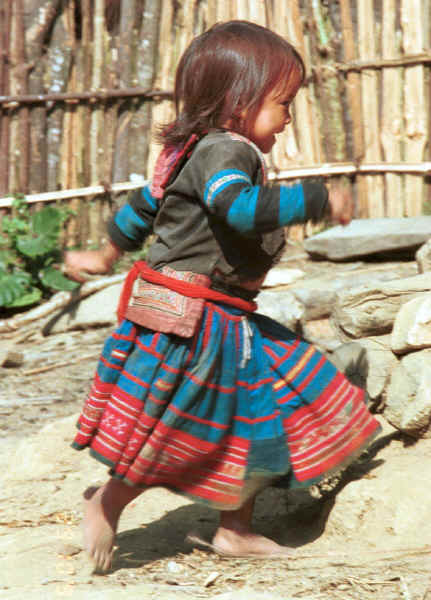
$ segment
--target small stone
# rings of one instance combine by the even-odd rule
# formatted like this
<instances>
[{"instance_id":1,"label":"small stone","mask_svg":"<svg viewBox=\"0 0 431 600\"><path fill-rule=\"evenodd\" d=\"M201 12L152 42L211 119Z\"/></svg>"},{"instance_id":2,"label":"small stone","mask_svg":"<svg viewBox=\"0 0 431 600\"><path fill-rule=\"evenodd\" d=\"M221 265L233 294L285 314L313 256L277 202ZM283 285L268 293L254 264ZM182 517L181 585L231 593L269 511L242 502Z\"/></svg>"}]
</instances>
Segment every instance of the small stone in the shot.
<instances>
[{"instance_id":1,"label":"small stone","mask_svg":"<svg viewBox=\"0 0 431 600\"><path fill-rule=\"evenodd\" d=\"M171 573L180 573L182 570L182 566L177 563L178 562L173 561L169 561L167 565L167 570Z\"/></svg>"},{"instance_id":2,"label":"small stone","mask_svg":"<svg viewBox=\"0 0 431 600\"><path fill-rule=\"evenodd\" d=\"M72 544L62 543L61 543L58 548L57 550L57 554L62 556L67 557L73 556L79 554L82 550L83 549L79 547Z\"/></svg>"},{"instance_id":3,"label":"small stone","mask_svg":"<svg viewBox=\"0 0 431 600\"><path fill-rule=\"evenodd\" d=\"M214 571L210 573L205 580L204 584L203 584L205 588L211 586L216 580L219 577L220 573L216 571Z\"/></svg>"}]
</instances>

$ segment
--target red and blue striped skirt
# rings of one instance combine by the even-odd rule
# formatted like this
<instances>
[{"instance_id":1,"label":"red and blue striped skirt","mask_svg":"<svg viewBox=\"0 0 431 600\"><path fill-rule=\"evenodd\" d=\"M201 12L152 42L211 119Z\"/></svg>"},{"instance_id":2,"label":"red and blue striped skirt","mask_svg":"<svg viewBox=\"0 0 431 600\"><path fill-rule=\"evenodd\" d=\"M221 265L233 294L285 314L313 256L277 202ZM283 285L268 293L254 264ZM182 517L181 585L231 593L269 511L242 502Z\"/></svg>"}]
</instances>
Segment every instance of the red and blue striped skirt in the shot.
<instances>
[{"instance_id":1,"label":"red and blue striped skirt","mask_svg":"<svg viewBox=\"0 0 431 600\"><path fill-rule=\"evenodd\" d=\"M363 391L351 384L319 351L273 320L258 314L245 314L235 308L207 301L199 331L191 338L153 332L125 319L106 341L91 388L78 421L78 431L72 446L79 450L88 447L93 456L110 467L111 475L135 486L164 486L218 509L232 510L239 507L260 489L282 478L286 487L309 487L341 471L369 445L379 430L379 424L366 408Z\"/></svg>"}]
</instances>

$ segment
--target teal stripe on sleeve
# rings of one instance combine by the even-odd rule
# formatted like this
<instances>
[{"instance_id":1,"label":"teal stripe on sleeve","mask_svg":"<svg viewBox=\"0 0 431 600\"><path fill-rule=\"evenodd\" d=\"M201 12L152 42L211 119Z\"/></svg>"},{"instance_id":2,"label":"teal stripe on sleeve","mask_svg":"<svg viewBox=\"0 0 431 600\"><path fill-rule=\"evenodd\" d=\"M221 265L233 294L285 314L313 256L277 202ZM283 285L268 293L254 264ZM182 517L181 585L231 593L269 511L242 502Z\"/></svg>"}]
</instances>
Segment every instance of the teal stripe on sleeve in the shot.
<instances>
[{"instance_id":1,"label":"teal stripe on sleeve","mask_svg":"<svg viewBox=\"0 0 431 600\"><path fill-rule=\"evenodd\" d=\"M260 190L260 186L252 186L254 187L247 188L240 192L231 205L227 215L227 221L230 226L241 233L248 233L254 230L256 211Z\"/></svg>"},{"instance_id":2,"label":"teal stripe on sleeve","mask_svg":"<svg viewBox=\"0 0 431 600\"><path fill-rule=\"evenodd\" d=\"M141 194L147 203L155 213L158 209L158 206L157 201L152 195L150 189L150 185L145 185L141 190Z\"/></svg>"},{"instance_id":3,"label":"teal stripe on sleeve","mask_svg":"<svg viewBox=\"0 0 431 600\"><path fill-rule=\"evenodd\" d=\"M301 184L297 184L289 186L284 185L280 186L279 226L285 226L295 222L303 221L305 217L305 204L303 188Z\"/></svg>"},{"instance_id":4,"label":"teal stripe on sleeve","mask_svg":"<svg viewBox=\"0 0 431 600\"><path fill-rule=\"evenodd\" d=\"M148 232L150 228L148 224L144 220L140 218L129 204L126 204L119 209L114 218L115 223L122 233L128 238L134 240L141 240L144 233Z\"/></svg>"}]
</instances>

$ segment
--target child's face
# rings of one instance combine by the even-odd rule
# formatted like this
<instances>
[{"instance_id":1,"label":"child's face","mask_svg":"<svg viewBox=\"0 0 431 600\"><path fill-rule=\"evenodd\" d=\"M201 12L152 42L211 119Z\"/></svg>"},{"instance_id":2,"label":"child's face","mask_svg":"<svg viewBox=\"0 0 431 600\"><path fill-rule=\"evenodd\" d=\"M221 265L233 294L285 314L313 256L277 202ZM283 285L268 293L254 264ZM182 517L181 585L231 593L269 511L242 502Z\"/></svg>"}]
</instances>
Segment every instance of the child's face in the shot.
<instances>
[{"instance_id":1,"label":"child's face","mask_svg":"<svg viewBox=\"0 0 431 600\"><path fill-rule=\"evenodd\" d=\"M290 106L297 92L300 85L300 75L299 72L297 74L293 73L287 86L283 87L278 86L266 96L260 109L254 121L249 127L248 136L259 148L264 153L268 153L272 148L276 140L275 135L282 132L291 121ZM291 79L296 78L297 82Z\"/></svg>"}]
</instances>

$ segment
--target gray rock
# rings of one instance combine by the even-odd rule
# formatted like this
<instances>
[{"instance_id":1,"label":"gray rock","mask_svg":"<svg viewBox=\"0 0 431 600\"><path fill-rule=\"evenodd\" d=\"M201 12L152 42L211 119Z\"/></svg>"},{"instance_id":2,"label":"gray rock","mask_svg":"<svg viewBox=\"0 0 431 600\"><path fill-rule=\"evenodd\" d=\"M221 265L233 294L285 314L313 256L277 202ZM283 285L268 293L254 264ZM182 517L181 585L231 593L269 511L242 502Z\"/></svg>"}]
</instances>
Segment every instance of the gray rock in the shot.
<instances>
[{"instance_id":1,"label":"gray rock","mask_svg":"<svg viewBox=\"0 0 431 600\"><path fill-rule=\"evenodd\" d=\"M332 363L355 385L365 390L368 371L368 365L366 355L366 350L357 342L344 343L336 349L329 357Z\"/></svg>"},{"instance_id":2,"label":"gray rock","mask_svg":"<svg viewBox=\"0 0 431 600\"><path fill-rule=\"evenodd\" d=\"M431 293L428 292L423 295L413 299L408 302L401 307L396 317L391 337L391 345L393 352L401 354L420 349L431 347Z\"/></svg>"},{"instance_id":3,"label":"gray rock","mask_svg":"<svg viewBox=\"0 0 431 600\"><path fill-rule=\"evenodd\" d=\"M374 410L381 410L384 391L388 383L391 373L399 362L390 349L390 335L376 337L364 338L354 342L345 343L339 346L333 353L329 355L329 359L341 370L352 383L365 390L370 408Z\"/></svg>"},{"instance_id":4,"label":"gray rock","mask_svg":"<svg viewBox=\"0 0 431 600\"><path fill-rule=\"evenodd\" d=\"M419 248L416 253L415 257L418 265L418 269L420 273L423 273L431 270L431 240L429 240Z\"/></svg>"},{"instance_id":5,"label":"gray rock","mask_svg":"<svg viewBox=\"0 0 431 600\"><path fill-rule=\"evenodd\" d=\"M336 298L337 292L350 288L375 282L388 281L416 275L417 271L416 262L402 264L396 263L385 263L384 267L364 267L363 263L349 265L348 271L332 273L299 281L289 286L289 290L305 308L305 319L309 320L325 318L331 314Z\"/></svg>"},{"instance_id":6,"label":"gray rock","mask_svg":"<svg viewBox=\"0 0 431 600\"><path fill-rule=\"evenodd\" d=\"M291 284L293 282L304 277L305 273L299 269L286 268L282 266L278 266L280 267L275 267L270 270L264 280L262 286L264 288L269 288Z\"/></svg>"},{"instance_id":7,"label":"gray rock","mask_svg":"<svg viewBox=\"0 0 431 600\"><path fill-rule=\"evenodd\" d=\"M410 300L427 291L431 290L431 272L402 279L371 285L361 286L338 293L331 317L331 322L340 335L345 339L358 338L389 333L392 329L397 314L401 306Z\"/></svg>"},{"instance_id":8,"label":"gray rock","mask_svg":"<svg viewBox=\"0 0 431 600\"><path fill-rule=\"evenodd\" d=\"M310 254L335 260L349 260L364 256L382 253L405 252L413 255L415 251L431 237L431 216L421 216L417 217L369 219L354 220L348 225L335 227L320 233L307 239L303 245Z\"/></svg>"},{"instance_id":9,"label":"gray rock","mask_svg":"<svg viewBox=\"0 0 431 600\"><path fill-rule=\"evenodd\" d=\"M386 405L383 413L388 422L396 428L416 438L431 438L431 348L417 352L411 353L402 358L392 373L386 396Z\"/></svg>"},{"instance_id":10,"label":"gray rock","mask_svg":"<svg viewBox=\"0 0 431 600\"><path fill-rule=\"evenodd\" d=\"M390 335L386 335L359 339L358 344L362 346L365 351L365 361L367 366L366 377L366 389L369 399L371 408L375 410L382 410L384 399L384 393L390 379L391 374L397 365L398 360L391 350L390 344L391 340Z\"/></svg>"},{"instance_id":11,"label":"gray rock","mask_svg":"<svg viewBox=\"0 0 431 600\"><path fill-rule=\"evenodd\" d=\"M49 327L49 333L58 333L66 331L96 327L114 325L117 321L116 311L123 284L119 283L105 288L85 298L79 302L68 306L62 313L53 320Z\"/></svg>"},{"instance_id":12,"label":"gray rock","mask_svg":"<svg viewBox=\"0 0 431 600\"><path fill-rule=\"evenodd\" d=\"M305 340L313 345L323 353L333 353L337 348L343 344L338 338L328 319L321 319L319 320L310 320L302 323L302 336Z\"/></svg>"},{"instance_id":13,"label":"gray rock","mask_svg":"<svg viewBox=\"0 0 431 600\"><path fill-rule=\"evenodd\" d=\"M290 293L286 291L263 291L258 294L256 300L258 307L258 312L276 320L293 331L297 331L300 327L301 321L304 315L304 308L300 302Z\"/></svg>"},{"instance_id":14,"label":"gray rock","mask_svg":"<svg viewBox=\"0 0 431 600\"><path fill-rule=\"evenodd\" d=\"M2 340L1 344L0 353L0 367L19 367L23 365L24 359L24 353L18 350L14 341Z\"/></svg>"}]
</instances>

